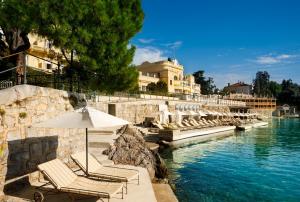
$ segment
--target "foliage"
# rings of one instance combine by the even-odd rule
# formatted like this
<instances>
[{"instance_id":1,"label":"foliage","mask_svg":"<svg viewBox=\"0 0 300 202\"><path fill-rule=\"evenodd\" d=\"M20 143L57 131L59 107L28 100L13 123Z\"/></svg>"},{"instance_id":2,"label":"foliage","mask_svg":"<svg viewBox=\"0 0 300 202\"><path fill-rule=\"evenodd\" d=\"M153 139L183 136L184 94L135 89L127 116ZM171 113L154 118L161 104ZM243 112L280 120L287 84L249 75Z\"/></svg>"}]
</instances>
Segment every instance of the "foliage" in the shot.
<instances>
[{"instance_id":1,"label":"foliage","mask_svg":"<svg viewBox=\"0 0 300 202\"><path fill-rule=\"evenodd\" d=\"M168 92L168 88L167 84L163 81L159 81L156 83L152 82L147 85L147 90L153 93L163 93L163 94Z\"/></svg>"},{"instance_id":2,"label":"foliage","mask_svg":"<svg viewBox=\"0 0 300 202\"><path fill-rule=\"evenodd\" d=\"M5 111L5 110L0 108L0 116L4 116L6 112Z\"/></svg>"},{"instance_id":3,"label":"foliage","mask_svg":"<svg viewBox=\"0 0 300 202\"><path fill-rule=\"evenodd\" d=\"M104 0L87 1L81 0L47 0L43 1L33 0L29 1L5 0L0 3L0 26L7 30L18 28L24 33L34 32L43 37L46 37L56 47L60 48L71 69L76 67L74 60L78 62L87 75L93 72L97 74L92 75L91 81L94 82L94 87L101 90L112 91L130 89L137 86L137 73L130 65L134 56L135 46L128 47L129 40L141 29L143 20L143 13L140 0L112 0L114 1Z\"/></svg>"},{"instance_id":4,"label":"foliage","mask_svg":"<svg viewBox=\"0 0 300 202\"><path fill-rule=\"evenodd\" d=\"M27 113L25 112L21 112L20 111L19 116L21 119L25 119L27 117Z\"/></svg>"},{"instance_id":5,"label":"foliage","mask_svg":"<svg viewBox=\"0 0 300 202\"><path fill-rule=\"evenodd\" d=\"M270 81L269 83L269 87L270 95L274 97L278 97L278 96L282 90L282 86L278 83L275 81Z\"/></svg>"},{"instance_id":6,"label":"foliage","mask_svg":"<svg viewBox=\"0 0 300 202\"><path fill-rule=\"evenodd\" d=\"M300 109L300 85L296 83L294 83L291 79L285 80L285 79L280 83L282 84L275 82L277 81L269 81L270 75L265 71L263 72L257 72L256 77L254 81L254 92L256 95L263 96L272 96L276 98L278 104L288 104L296 106Z\"/></svg>"},{"instance_id":7,"label":"foliage","mask_svg":"<svg viewBox=\"0 0 300 202\"><path fill-rule=\"evenodd\" d=\"M290 79L286 80L283 80L281 84L282 91L278 94L277 99L278 97L278 102L284 104L284 103L288 103L293 105L297 105L300 107L300 86L296 83L292 83L294 82Z\"/></svg>"},{"instance_id":8,"label":"foliage","mask_svg":"<svg viewBox=\"0 0 300 202\"><path fill-rule=\"evenodd\" d=\"M209 77L206 79L204 75L204 71L203 70L199 70L199 71L193 73L193 75L195 78L195 83L200 84L201 88L201 94L208 95L208 94L212 94L217 91L216 87L214 83L213 78Z\"/></svg>"},{"instance_id":9,"label":"foliage","mask_svg":"<svg viewBox=\"0 0 300 202\"><path fill-rule=\"evenodd\" d=\"M269 86L269 82L270 76L268 72L266 71L259 71L256 73L256 77L253 82L254 86L254 90L253 90L255 95L260 97L262 96L266 96L270 95Z\"/></svg>"}]
</instances>

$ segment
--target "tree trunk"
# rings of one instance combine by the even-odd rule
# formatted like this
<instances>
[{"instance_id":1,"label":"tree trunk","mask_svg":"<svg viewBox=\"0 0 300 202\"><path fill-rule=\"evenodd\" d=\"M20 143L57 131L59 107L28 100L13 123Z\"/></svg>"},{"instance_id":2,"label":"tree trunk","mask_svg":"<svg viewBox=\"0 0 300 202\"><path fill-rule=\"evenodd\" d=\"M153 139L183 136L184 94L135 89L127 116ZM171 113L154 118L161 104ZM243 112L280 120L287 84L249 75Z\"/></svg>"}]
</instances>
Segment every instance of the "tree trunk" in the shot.
<instances>
[{"instance_id":1,"label":"tree trunk","mask_svg":"<svg viewBox=\"0 0 300 202\"><path fill-rule=\"evenodd\" d=\"M4 33L6 40L7 44L9 45L10 53L10 54L21 53L14 57L14 58L16 66L17 66L16 71L16 84L20 84L24 81L25 67L25 54L21 52L23 52L29 49L30 47L30 42L28 37L28 33L22 31L22 30L15 28L16 29L6 30L2 29Z\"/></svg>"}]
</instances>

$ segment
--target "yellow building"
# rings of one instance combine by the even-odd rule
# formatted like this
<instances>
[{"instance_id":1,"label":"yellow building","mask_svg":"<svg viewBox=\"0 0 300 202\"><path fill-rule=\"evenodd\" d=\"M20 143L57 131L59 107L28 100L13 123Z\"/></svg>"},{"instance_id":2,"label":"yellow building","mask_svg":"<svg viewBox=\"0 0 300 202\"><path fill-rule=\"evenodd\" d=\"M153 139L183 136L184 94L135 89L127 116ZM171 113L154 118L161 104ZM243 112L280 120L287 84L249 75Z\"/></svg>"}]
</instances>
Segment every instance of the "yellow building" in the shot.
<instances>
[{"instance_id":1,"label":"yellow building","mask_svg":"<svg viewBox=\"0 0 300 202\"><path fill-rule=\"evenodd\" d=\"M28 53L26 56L26 63L27 67L29 67L35 70L42 71L46 73L52 73L52 71L58 68L58 57L61 57L61 53L57 48L53 47L50 41L35 34L30 33L28 36L30 41L31 46L29 50L27 51Z\"/></svg>"},{"instance_id":2,"label":"yellow building","mask_svg":"<svg viewBox=\"0 0 300 202\"><path fill-rule=\"evenodd\" d=\"M156 83L159 81L163 81L167 84L169 93L176 93L194 95L199 95L201 90L200 89L200 85L195 83L194 76L190 75L184 75L184 67L175 60L165 60L151 63L149 62L145 62L138 66L137 68L140 74L139 79L139 87L141 91L146 91L147 85L152 82Z\"/></svg>"}]
</instances>

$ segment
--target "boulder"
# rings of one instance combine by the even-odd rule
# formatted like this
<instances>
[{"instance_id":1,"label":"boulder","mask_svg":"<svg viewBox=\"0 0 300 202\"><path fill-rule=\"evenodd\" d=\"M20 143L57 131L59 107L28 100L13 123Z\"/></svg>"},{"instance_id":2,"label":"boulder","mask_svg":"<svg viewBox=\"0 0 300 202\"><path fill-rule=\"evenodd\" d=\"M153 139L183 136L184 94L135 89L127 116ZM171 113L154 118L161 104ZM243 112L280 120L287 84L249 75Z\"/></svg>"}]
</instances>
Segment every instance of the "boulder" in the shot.
<instances>
[{"instance_id":1,"label":"boulder","mask_svg":"<svg viewBox=\"0 0 300 202\"><path fill-rule=\"evenodd\" d=\"M162 179L167 177L167 169L165 165L163 160L156 151L151 151L146 145L141 132L137 129L131 126L125 126L116 132L119 136L114 143L109 149L103 152L109 156L107 157L111 160L116 164L121 164L137 166L143 167L147 169L151 178L154 179L154 177Z\"/></svg>"}]
</instances>

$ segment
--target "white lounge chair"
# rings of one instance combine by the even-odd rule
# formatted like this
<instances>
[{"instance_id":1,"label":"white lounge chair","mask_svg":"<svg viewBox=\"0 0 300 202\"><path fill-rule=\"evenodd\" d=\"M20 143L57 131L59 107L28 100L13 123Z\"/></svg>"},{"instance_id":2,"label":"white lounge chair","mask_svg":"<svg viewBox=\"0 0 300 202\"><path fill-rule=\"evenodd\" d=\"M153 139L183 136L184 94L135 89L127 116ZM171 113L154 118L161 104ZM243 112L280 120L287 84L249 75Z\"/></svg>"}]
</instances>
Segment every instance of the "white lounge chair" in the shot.
<instances>
[{"instance_id":1,"label":"white lounge chair","mask_svg":"<svg viewBox=\"0 0 300 202\"><path fill-rule=\"evenodd\" d=\"M38 165L38 168L45 177L49 182L48 182L37 188L39 191L34 193L34 201L43 201L45 195L41 191L45 189L46 186L48 190L50 184L50 190L54 190L60 192L65 192L72 196L72 200L74 200L74 196L72 194L76 195L76 194L96 197L101 198L105 198L109 199L117 194L121 193L123 198L123 187L124 187L122 183L115 183L103 182L90 179L76 175L73 171L60 160L59 159L55 159L48 162Z\"/></svg>"},{"instance_id":2,"label":"white lounge chair","mask_svg":"<svg viewBox=\"0 0 300 202\"><path fill-rule=\"evenodd\" d=\"M100 163L93 155L89 154L88 155L88 174L86 171L86 153L84 152L80 152L78 153L70 155L72 159L88 177L102 179L112 181L121 182L125 182L126 184L125 188L127 194L127 183L130 181L137 180L137 184L139 184L139 171L134 169L122 168L121 168L117 166L105 166Z\"/></svg>"}]
</instances>

